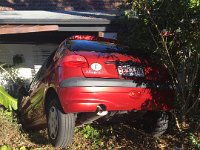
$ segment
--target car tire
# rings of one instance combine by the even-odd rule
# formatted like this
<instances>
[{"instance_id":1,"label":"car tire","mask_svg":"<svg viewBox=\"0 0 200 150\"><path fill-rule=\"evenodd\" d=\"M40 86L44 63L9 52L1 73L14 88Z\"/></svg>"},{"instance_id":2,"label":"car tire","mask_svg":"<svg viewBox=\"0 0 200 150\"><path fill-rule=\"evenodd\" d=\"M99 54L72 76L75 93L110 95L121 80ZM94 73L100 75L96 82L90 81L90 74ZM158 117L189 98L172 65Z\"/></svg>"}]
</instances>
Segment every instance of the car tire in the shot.
<instances>
[{"instance_id":1,"label":"car tire","mask_svg":"<svg viewBox=\"0 0 200 150\"><path fill-rule=\"evenodd\" d=\"M169 114L168 112L158 111L149 111L151 112L146 112L148 113L143 116L143 129L145 132L150 134L155 137L158 137L165 133L167 131L169 122Z\"/></svg>"},{"instance_id":2,"label":"car tire","mask_svg":"<svg viewBox=\"0 0 200 150\"><path fill-rule=\"evenodd\" d=\"M47 113L48 132L49 139L51 143L54 147L65 148L69 145L71 144L73 138L75 123L75 116L73 113L69 113L67 114L63 113L60 106L59 101L55 99L55 100L50 101L50 102L49 106L48 104Z\"/></svg>"}]
</instances>

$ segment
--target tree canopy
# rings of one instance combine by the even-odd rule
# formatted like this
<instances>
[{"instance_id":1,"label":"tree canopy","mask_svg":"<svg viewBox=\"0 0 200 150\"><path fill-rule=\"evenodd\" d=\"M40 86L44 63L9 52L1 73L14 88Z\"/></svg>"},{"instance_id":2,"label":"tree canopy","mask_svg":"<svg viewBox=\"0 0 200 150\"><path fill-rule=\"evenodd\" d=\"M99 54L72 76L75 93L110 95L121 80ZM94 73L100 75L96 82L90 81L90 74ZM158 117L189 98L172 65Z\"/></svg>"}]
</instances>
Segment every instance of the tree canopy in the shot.
<instances>
[{"instance_id":1,"label":"tree canopy","mask_svg":"<svg viewBox=\"0 0 200 150\"><path fill-rule=\"evenodd\" d=\"M148 50L149 54L155 53L159 55L163 63L168 69L171 75L173 83L177 98L176 105L177 110L182 116L186 116L190 112L199 109L200 93L200 76L199 78L200 70L200 0L133 0L127 0L122 7L124 11L125 16L127 17L126 24L124 25L127 30L126 34L122 34L129 37L128 44L132 47Z\"/></svg>"}]
</instances>

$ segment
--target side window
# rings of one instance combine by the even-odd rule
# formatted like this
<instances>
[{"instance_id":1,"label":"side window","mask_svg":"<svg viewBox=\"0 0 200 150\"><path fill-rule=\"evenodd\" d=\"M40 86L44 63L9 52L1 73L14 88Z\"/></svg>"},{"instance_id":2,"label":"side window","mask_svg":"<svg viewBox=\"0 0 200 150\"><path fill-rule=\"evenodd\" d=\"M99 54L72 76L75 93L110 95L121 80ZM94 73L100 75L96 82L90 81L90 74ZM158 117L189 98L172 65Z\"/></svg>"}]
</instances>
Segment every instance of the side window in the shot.
<instances>
[{"instance_id":1,"label":"side window","mask_svg":"<svg viewBox=\"0 0 200 150\"><path fill-rule=\"evenodd\" d=\"M66 40L62 42L58 48L55 54L54 60L56 60L61 57L61 56L66 48L67 48L66 45Z\"/></svg>"},{"instance_id":2,"label":"side window","mask_svg":"<svg viewBox=\"0 0 200 150\"><path fill-rule=\"evenodd\" d=\"M56 49L55 51L51 53L51 54L48 58L45 64L46 66L46 70L48 68L53 61L54 55L55 57Z\"/></svg>"},{"instance_id":3,"label":"side window","mask_svg":"<svg viewBox=\"0 0 200 150\"><path fill-rule=\"evenodd\" d=\"M37 81L42 79L45 72L48 68L53 60L54 56L56 51L54 51L45 61L42 66L39 70L32 82L30 86L31 89L34 85L35 85Z\"/></svg>"},{"instance_id":4,"label":"side window","mask_svg":"<svg viewBox=\"0 0 200 150\"><path fill-rule=\"evenodd\" d=\"M39 70L34 78L31 83L29 89L30 91L33 87L34 89L34 87L37 83L37 82L39 79L41 75L41 73L43 69L44 65L39 69Z\"/></svg>"},{"instance_id":5,"label":"side window","mask_svg":"<svg viewBox=\"0 0 200 150\"><path fill-rule=\"evenodd\" d=\"M47 61L45 61L42 66L39 70L34 79L33 82L37 82L36 81L40 80L41 77L46 69L46 65Z\"/></svg>"}]
</instances>

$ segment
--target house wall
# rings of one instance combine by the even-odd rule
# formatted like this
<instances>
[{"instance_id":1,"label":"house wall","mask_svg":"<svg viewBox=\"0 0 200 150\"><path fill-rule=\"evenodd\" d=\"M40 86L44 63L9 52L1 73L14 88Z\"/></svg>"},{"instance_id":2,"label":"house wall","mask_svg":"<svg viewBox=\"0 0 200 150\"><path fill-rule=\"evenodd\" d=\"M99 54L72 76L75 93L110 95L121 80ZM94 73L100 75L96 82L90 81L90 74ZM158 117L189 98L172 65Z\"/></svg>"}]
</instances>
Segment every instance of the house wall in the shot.
<instances>
[{"instance_id":1,"label":"house wall","mask_svg":"<svg viewBox=\"0 0 200 150\"><path fill-rule=\"evenodd\" d=\"M0 10L65 10L63 11L72 10L76 10L80 11L81 10L85 11L92 10L90 11L109 10L114 10L120 5L123 0L1 0L0 3Z\"/></svg>"},{"instance_id":2,"label":"house wall","mask_svg":"<svg viewBox=\"0 0 200 150\"><path fill-rule=\"evenodd\" d=\"M18 77L23 78L24 82L23 86L28 87L33 78L38 70L53 50L55 50L57 46L57 44L0 44L0 64L4 63L8 64L13 65L13 57L17 54L21 55L22 54L24 59L24 63L23 63L18 66L17 65L18 71ZM8 93L12 95L13 97L17 98L18 88L22 85L18 85L18 81L17 83L10 82L11 80L4 70L0 69L0 85L4 87Z\"/></svg>"},{"instance_id":3,"label":"house wall","mask_svg":"<svg viewBox=\"0 0 200 150\"><path fill-rule=\"evenodd\" d=\"M0 44L0 62L2 63L6 63L12 65L13 65L13 56L18 55L16 54L20 55L22 54L24 59L24 63L21 64L22 67L30 68L34 69L34 65L42 65L42 64L50 54L52 51L56 49L57 45L58 44Z\"/></svg>"}]
</instances>

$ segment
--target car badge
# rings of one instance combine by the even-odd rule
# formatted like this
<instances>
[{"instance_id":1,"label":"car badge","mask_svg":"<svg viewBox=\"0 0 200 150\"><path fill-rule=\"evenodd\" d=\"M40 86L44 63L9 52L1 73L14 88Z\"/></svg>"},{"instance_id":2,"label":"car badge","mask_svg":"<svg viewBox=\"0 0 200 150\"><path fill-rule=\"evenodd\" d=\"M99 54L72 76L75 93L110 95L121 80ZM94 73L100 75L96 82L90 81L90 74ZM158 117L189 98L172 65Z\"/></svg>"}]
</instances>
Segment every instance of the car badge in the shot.
<instances>
[{"instance_id":1,"label":"car badge","mask_svg":"<svg viewBox=\"0 0 200 150\"><path fill-rule=\"evenodd\" d=\"M97 63L93 63L91 66L91 68L95 71L100 71L102 68L101 64Z\"/></svg>"}]
</instances>

